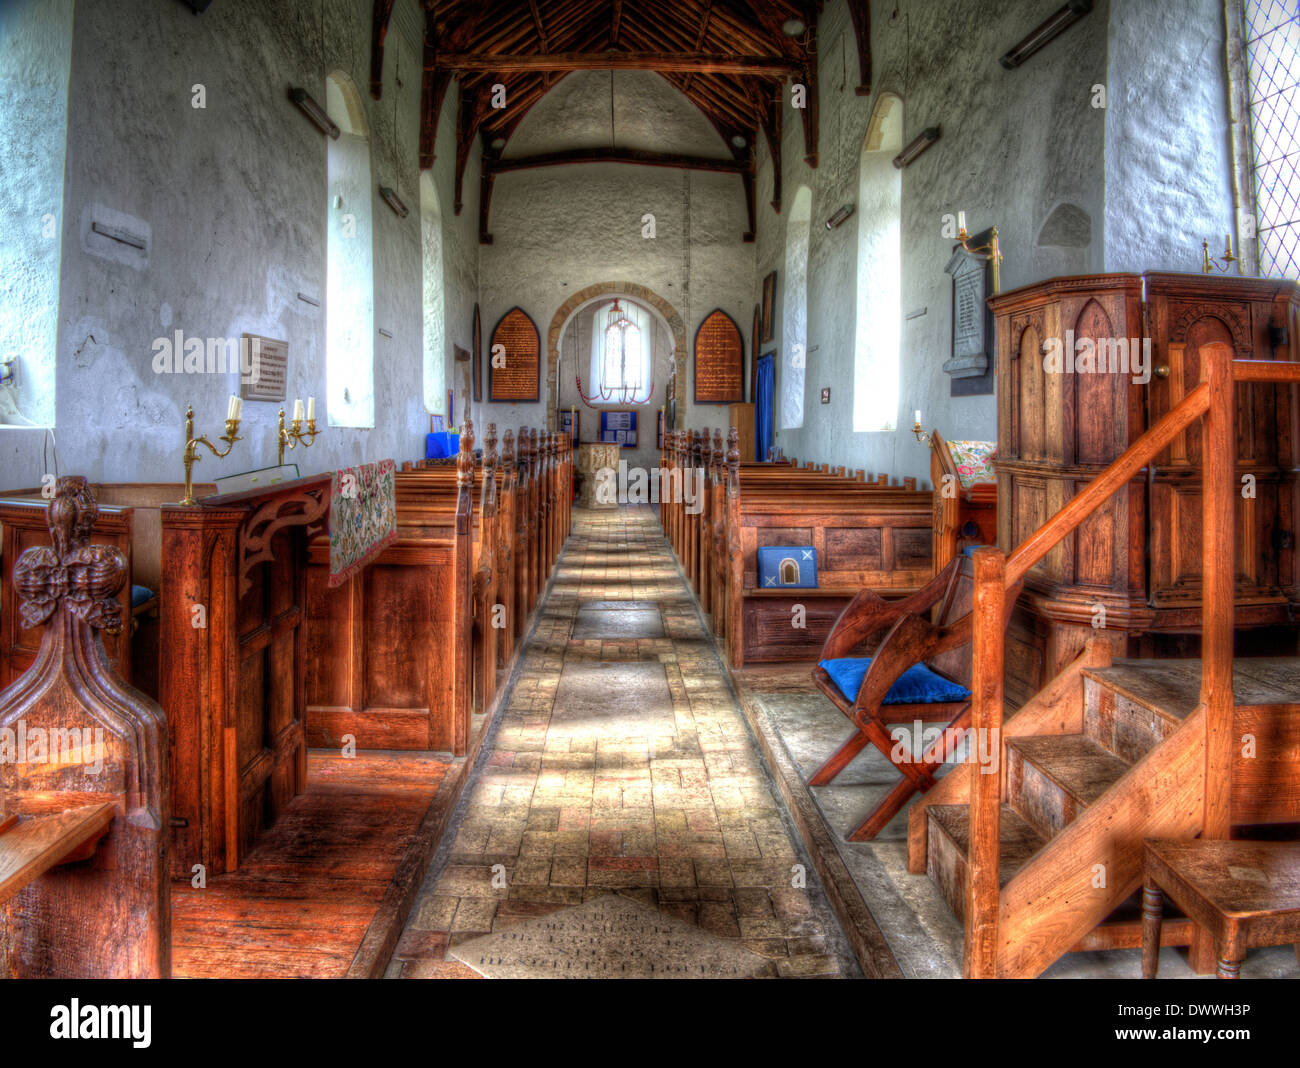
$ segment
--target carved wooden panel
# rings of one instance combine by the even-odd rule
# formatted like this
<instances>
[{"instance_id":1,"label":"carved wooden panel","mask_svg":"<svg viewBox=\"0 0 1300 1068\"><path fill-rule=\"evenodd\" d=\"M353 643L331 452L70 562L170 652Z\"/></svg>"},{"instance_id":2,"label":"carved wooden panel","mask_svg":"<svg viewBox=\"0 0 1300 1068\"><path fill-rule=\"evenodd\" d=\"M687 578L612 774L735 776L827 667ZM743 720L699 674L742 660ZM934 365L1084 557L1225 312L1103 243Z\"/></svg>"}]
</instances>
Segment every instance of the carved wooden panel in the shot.
<instances>
[{"instance_id":1,"label":"carved wooden panel","mask_svg":"<svg viewBox=\"0 0 1300 1068\"><path fill-rule=\"evenodd\" d=\"M739 328L723 310L717 309L704 319L696 334L694 362L695 388L694 399L696 403L735 403L744 401L744 347Z\"/></svg>"},{"instance_id":2,"label":"carved wooden panel","mask_svg":"<svg viewBox=\"0 0 1300 1068\"><path fill-rule=\"evenodd\" d=\"M527 314L517 307L504 315L495 328L491 338L488 363L489 401L537 402L540 396L540 340L536 326ZM504 352L496 347L503 346Z\"/></svg>"},{"instance_id":3,"label":"carved wooden panel","mask_svg":"<svg viewBox=\"0 0 1300 1068\"><path fill-rule=\"evenodd\" d=\"M824 533L825 551L821 566L823 571L854 570L880 570L883 564L882 543L882 532L880 528L828 528Z\"/></svg>"}]
</instances>

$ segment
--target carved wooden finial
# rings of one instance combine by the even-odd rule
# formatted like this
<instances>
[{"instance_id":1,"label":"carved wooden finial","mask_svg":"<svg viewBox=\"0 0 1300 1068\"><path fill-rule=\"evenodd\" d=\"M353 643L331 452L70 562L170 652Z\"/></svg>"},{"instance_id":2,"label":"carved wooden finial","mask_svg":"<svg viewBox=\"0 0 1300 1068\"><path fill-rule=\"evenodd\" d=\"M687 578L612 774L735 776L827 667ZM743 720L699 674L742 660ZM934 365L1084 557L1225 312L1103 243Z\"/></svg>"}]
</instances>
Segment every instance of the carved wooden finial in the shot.
<instances>
[{"instance_id":1,"label":"carved wooden finial","mask_svg":"<svg viewBox=\"0 0 1300 1068\"><path fill-rule=\"evenodd\" d=\"M728 444L726 457L726 461L729 467L734 468L738 467L740 461L739 440L739 429L735 426L731 426L728 431Z\"/></svg>"},{"instance_id":2,"label":"carved wooden finial","mask_svg":"<svg viewBox=\"0 0 1300 1068\"><path fill-rule=\"evenodd\" d=\"M487 425L484 441L484 465L495 469L497 461L497 429L494 421Z\"/></svg>"},{"instance_id":3,"label":"carved wooden finial","mask_svg":"<svg viewBox=\"0 0 1300 1068\"><path fill-rule=\"evenodd\" d=\"M513 429L507 429L504 434L501 459L502 466L508 469L514 466L516 461L515 454L514 434Z\"/></svg>"},{"instance_id":4,"label":"carved wooden finial","mask_svg":"<svg viewBox=\"0 0 1300 1068\"><path fill-rule=\"evenodd\" d=\"M724 451L722 431L719 427L714 430L713 443L713 461L717 463L722 463L725 455Z\"/></svg>"},{"instance_id":5,"label":"carved wooden finial","mask_svg":"<svg viewBox=\"0 0 1300 1068\"><path fill-rule=\"evenodd\" d=\"M71 615L89 625L116 635L121 629L120 606L115 597L125 582L128 568L125 555L114 546L87 544L97 517L97 506L86 479L80 476L60 476L48 510L48 525L53 546L27 548L15 563L13 581L20 598L22 625L29 628L47 622L62 605Z\"/></svg>"},{"instance_id":6,"label":"carved wooden finial","mask_svg":"<svg viewBox=\"0 0 1300 1068\"><path fill-rule=\"evenodd\" d=\"M472 452L473 443L472 428L468 421L462 429L459 440L459 451L457 459L458 487L463 488L468 488L472 481L474 462Z\"/></svg>"}]
</instances>

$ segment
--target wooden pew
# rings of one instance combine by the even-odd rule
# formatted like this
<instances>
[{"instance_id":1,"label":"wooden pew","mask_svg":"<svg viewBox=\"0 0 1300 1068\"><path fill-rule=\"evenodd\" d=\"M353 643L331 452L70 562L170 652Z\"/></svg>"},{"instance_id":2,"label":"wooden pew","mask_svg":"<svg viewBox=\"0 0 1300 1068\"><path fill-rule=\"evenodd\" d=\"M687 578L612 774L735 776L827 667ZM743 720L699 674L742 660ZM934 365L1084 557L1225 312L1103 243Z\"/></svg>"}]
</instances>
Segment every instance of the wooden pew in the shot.
<instances>
[{"instance_id":1,"label":"wooden pew","mask_svg":"<svg viewBox=\"0 0 1300 1068\"><path fill-rule=\"evenodd\" d=\"M995 545L997 537L997 481L977 481L960 469L949 443L936 430L931 433L931 479L934 496L934 556L936 571L942 570L966 545Z\"/></svg>"},{"instance_id":2,"label":"wooden pew","mask_svg":"<svg viewBox=\"0 0 1300 1068\"><path fill-rule=\"evenodd\" d=\"M429 479L426 472L397 475L398 537L366 568L334 588L329 587L329 540L316 538L308 549L307 737L311 746L339 748L350 735L357 748L443 750L462 756L469 748L472 696L472 635L474 600L471 433L462 432L453 492L444 492L441 479Z\"/></svg>"},{"instance_id":3,"label":"wooden pew","mask_svg":"<svg viewBox=\"0 0 1300 1068\"><path fill-rule=\"evenodd\" d=\"M118 595L129 575L128 556L115 546L89 543L97 517L94 497L84 477L60 477L47 516L52 547L29 546L12 567L24 623L45 626L36 659L0 696L0 747L22 740L22 750L0 759L0 976L7 978L170 978L171 954L168 860L170 808L167 726L161 706L124 682L111 665L99 632L115 633L127 618ZM49 741L39 755L34 749L37 730Z\"/></svg>"},{"instance_id":4,"label":"wooden pew","mask_svg":"<svg viewBox=\"0 0 1300 1068\"><path fill-rule=\"evenodd\" d=\"M182 484L91 484L98 510L92 534L96 543L111 544L124 553L129 573L117 597L125 623L117 633L102 637L110 663L123 679L157 698L160 618L159 599L162 578L161 505L178 501L185 495ZM0 561L3 565L3 581L0 585L0 687L7 686L32 664L40 642L40 634L20 627L18 599L11 580L13 566L25 548L50 545L46 513L48 501L39 487L6 491L0 498ZM199 496L210 495L216 488L209 484L194 487Z\"/></svg>"},{"instance_id":5,"label":"wooden pew","mask_svg":"<svg viewBox=\"0 0 1300 1068\"><path fill-rule=\"evenodd\" d=\"M173 868L177 877L189 877L195 864L203 864L208 875L237 869L240 858L291 799L306 787L306 547L312 535L327 526L332 475L324 474L254 490L202 498L193 506L167 505L162 508L163 562L161 624L166 653L160 660L160 702L167 711L172 743L174 837Z\"/></svg>"}]
</instances>

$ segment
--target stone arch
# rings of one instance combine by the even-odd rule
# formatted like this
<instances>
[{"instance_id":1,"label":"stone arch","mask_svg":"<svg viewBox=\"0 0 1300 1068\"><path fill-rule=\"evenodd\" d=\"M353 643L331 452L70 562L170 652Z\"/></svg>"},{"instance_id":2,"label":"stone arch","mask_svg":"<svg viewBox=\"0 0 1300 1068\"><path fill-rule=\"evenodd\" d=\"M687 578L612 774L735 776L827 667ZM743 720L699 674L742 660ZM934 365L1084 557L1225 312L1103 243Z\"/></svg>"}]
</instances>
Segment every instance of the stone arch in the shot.
<instances>
[{"instance_id":1,"label":"stone arch","mask_svg":"<svg viewBox=\"0 0 1300 1068\"><path fill-rule=\"evenodd\" d=\"M561 340L564 328L572 316L585 304L604 296L625 296L646 305L659 314L666 324L673 339L675 372L679 409L685 402L685 398L680 392L681 386L686 380L687 347L685 325L681 316L671 304L648 288L634 283L617 281L594 284L572 294L559 307L552 318L547 335L547 428L557 430L556 409L558 398L557 382Z\"/></svg>"}]
</instances>

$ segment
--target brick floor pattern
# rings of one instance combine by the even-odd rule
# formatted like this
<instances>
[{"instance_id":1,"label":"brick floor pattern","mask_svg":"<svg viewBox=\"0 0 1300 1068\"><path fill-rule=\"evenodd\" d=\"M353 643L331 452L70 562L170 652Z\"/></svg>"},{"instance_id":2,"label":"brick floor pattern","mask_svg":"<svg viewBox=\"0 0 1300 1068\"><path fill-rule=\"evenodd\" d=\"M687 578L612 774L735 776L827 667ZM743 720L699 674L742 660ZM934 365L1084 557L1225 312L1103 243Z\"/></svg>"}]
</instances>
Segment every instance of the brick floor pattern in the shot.
<instances>
[{"instance_id":1,"label":"brick floor pattern","mask_svg":"<svg viewBox=\"0 0 1300 1068\"><path fill-rule=\"evenodd\" d=\"M820 895L796 885L795 865L806 864L787 831L776 795L652 509L626 506L606 511L575 511L575 525L523 656L523 663L460 819L446 832L454 837L446 861L425 880L388 974L409 978L480 978L477 972L447 956L448 948L541 914L580 904L597 894L618 893L743 945L768 960L759 977L813 977L851 974L834 917ZM612 738L574 738L551 730L551 712L563 667L593 661L660 661L667 676L676 724L675 736L637 736L634 720ZM570 636L579 606L596 601L636 601L660 608L664 638L571 640Z\"/></svg>"}]
</instances>

